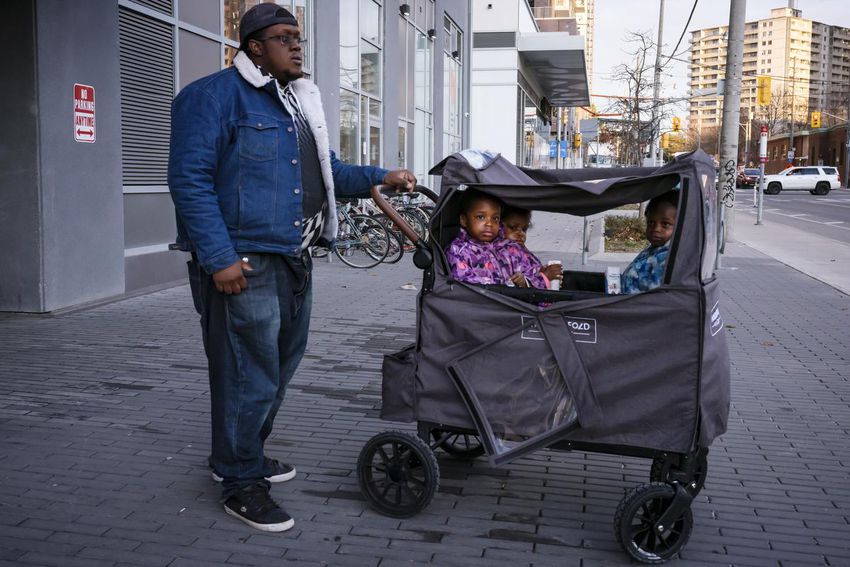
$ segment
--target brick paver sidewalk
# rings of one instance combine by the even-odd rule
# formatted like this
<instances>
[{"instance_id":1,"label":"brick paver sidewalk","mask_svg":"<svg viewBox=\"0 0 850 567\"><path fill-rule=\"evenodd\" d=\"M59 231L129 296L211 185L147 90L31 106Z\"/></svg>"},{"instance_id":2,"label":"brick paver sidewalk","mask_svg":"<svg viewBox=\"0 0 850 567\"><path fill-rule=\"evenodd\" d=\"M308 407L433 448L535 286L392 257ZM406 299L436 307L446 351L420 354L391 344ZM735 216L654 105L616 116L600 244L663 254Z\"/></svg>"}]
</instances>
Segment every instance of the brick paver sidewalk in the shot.
<instances>
[{"instance_id":1,"label":"brick paver sidewalk","mask_svg":"<svg viewBox=\"0 0 850 567\"><path fill-rule=\"evenodd\" d=\"M56 317L0 315L0 565L127 566L253 565L410 566L622 565L628 559L615 543L612 528L614 511L625 490L647 480L649 461L605 455L543 451L501 469L491 468L484 459L462 464L440 453L441 490L426 511L409 520L385 518L367 508L357 489L355 462L362 445L372 434L386 429L414 427L379 421L381 355L408 343L413 335L415 291L401 289L406 282L419 286L419 274L406 258L402 264L357 272L338 263L317 265L313 327L308 355L291 386L268 451L298 467L296 480L274 486L273 493L296 518L296 528L283 534L262 534L225 515L205 464L209 439L207 381L196 316L185 286ZM694 504L695 531L678 565L850 565L850 393L847 336L850 329L849 297L743 246L731 245L722 270L725 317L733 363L733 402L728 432L712 445L707 485ZM577 258L558 253L568 263Z\"/></svg>"}]
</instances>

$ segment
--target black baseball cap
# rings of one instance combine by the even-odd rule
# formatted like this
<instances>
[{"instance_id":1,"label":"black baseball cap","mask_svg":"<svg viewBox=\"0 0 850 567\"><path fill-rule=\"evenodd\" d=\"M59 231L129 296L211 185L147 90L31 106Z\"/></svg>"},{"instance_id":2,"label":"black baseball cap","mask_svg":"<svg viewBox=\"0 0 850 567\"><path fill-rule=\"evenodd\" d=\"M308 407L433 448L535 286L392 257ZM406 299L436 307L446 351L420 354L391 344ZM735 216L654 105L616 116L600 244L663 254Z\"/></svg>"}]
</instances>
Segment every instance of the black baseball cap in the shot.
<instances>
[{"instance_id":1,"label":"black baseball cap","mask_svg":"<svg viewBox=\"0 0 850 567\"><path fill-rule=\"evenodd\" d=\"M277 24L284 24L298 26L298 22L294 15L286 9L271 3L261 3L254 6L243 15L240 22L239 36L241 46L244 47L245 42L248 37L255 32L270 26Z\"/></svg>"}]
</instances>

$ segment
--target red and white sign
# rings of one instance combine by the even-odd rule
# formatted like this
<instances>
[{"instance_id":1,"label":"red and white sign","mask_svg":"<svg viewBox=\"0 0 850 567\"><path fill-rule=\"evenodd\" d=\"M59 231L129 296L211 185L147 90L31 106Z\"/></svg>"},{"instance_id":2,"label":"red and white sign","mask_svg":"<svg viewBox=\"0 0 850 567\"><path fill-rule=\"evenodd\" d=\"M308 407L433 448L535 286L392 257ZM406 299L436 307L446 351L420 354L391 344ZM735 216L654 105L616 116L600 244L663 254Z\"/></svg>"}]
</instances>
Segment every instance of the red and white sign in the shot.
<instances>
[{"instance_id":1,"label":"red and white sign","mask_svg":"<svg viewBox=\"0 0 850 567\"><path fill-rule=\"evenodd\" d=\"M93 86L78 84L74 84L74 138L76 142L93 143L96 141L95 107L95 90Z\"/></svg>"},{"instance_id":2,"label":"red and white sign","mask_svg":"<svg viewBox=\"0 0 850 567\"><path fill-rule=\"evenodd\" d=\"M768 130L767 126L763 125L760 131L759 156L760 163L767 163L767 152Z\"/></svg>"}]
</instances>

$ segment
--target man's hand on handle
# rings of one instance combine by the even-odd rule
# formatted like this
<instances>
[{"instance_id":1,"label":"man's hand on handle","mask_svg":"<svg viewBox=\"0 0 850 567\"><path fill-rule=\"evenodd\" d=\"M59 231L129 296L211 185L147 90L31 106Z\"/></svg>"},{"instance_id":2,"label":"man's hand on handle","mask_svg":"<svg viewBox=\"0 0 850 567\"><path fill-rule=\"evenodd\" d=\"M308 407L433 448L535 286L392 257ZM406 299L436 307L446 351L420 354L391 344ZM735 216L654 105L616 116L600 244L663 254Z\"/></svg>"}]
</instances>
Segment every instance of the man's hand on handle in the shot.
<instances>
[{"instance_id":1,"label":"man's hand on handle","mask_svg":"<svg viewBox=\"0 0 850 567\"><path fill-rule=\"evenodd\" d=\"M385 184L394 186L400 191L405 191L409 192L414 190L417 183L417 180L415 176L411 171L405 169L389 171L382 180Z\"/></svg>"},{"instance_id":2,"label":"man's hand on handle","mask_svg":"<svg viewBox=\"0 0 850 567\"><path fill-rule=\"evenodd\" d=\"M215 286L220 293L224 293L228 295L239 294L243 290L247 288L247 280L244 275L243 271L252 271L253 269L247 261L241 259L226 268L217 272L212 275Z\"/></svg>"}]
</instances>

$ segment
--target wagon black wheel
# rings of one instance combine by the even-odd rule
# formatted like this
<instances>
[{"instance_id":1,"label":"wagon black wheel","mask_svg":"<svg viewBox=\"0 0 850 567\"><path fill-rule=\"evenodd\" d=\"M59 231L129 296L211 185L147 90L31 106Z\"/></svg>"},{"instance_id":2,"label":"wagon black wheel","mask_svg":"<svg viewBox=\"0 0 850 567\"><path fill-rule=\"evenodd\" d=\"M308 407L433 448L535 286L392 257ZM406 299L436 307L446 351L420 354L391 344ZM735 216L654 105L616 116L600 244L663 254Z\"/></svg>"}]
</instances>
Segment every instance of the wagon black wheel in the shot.
<instances>
[{"instance_id":1,"label":"wagon black wheel","mask_svg":"<svg viewBox=\"0 0 850 567\"><path fill-rule=\"evenodd\" d=\"M359 486L369 504L380 513L391 517L404 518L413 516L425 508L431 501L439 486L439 468L433 452L425 442L414 435L398 431L390 431L377 434L369 440L360 452L357 466Z\"/></svg>"},{"instance_id":2,"label":"wagon black wheel","mask_svg":"<svg viewBox=\"0 0 850 567\"><path fill-rule=\"evenodd\" d=\"M665 526L659 531L655 529L655 524L674 499L675 489L668 484L660 483L639 485L633 489L622 499L615 514L614 525L615 535L618 542L630 556L639 562L653 564L662 563L679 553L689 539L693 526L693 516L690 508L686 508L680 516L669 526Z\"/></svg>"},{"instance_id":3,"label":"wagon black wheel","mask_svg":"<svg viewBox=\"0 0 850 567\"><path fill-rule=\"evenodd\" d=\"M431 431L435 442L440 442L437 446L453 457L463 460L472 460L484 454L485 450L479 436L472 434L455 432L438 429L435 429Z\"/></svg>"},{"instance_id":4,"label":"wagon black wheel","mask_svg":"<svg viewBox=\"0 0 850 567\"><path fill-rule=\"evenodd\" d=\"M680 457L677 455L662 457L654 457L650 472L650 482L671 482L670 472L680 467ZM705 449L697 452L694 458L697 459L693 477L689 483L685 487L694 499L703 488L705 483L707 472L707 451Z\"/></svg>"}]
</instances>

